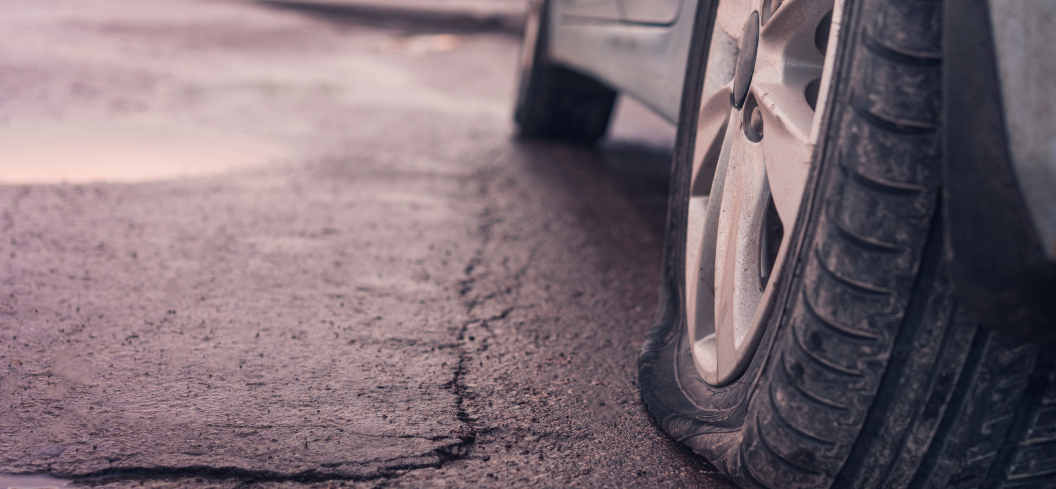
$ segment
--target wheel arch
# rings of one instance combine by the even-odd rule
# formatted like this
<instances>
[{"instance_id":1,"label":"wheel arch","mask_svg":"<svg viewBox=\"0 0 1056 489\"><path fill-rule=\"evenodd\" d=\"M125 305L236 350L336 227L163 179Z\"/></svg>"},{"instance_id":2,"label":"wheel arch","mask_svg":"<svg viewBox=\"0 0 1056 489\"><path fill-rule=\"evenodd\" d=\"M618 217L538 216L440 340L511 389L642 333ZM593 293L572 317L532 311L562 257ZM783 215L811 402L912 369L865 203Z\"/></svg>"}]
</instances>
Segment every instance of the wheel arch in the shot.
<instances>
[{"instance_id":1,"label":"wheel arch","mask_svg":"<svg viewBox=\"0 0 1056 489\"><path fill-rule=\"evenodd\" d=\"M1002 83L1007 81L999 66L997 32L991 21L991 0L966 0L962 2L946 2L944 16L944 90L947 94L943 195L946 223L946 256L955 292L982 326L1050 344L1056 342L1056 260L1056 243L1048 243L1024 190L1024 162L1016 159L1016 142L1010 137L1009 104L1003 98ZM1049 188L1048 199L1056 198L1056 189ZM1052 83L1046 79L1037 83Z\"/></svg>"}]
</instances>

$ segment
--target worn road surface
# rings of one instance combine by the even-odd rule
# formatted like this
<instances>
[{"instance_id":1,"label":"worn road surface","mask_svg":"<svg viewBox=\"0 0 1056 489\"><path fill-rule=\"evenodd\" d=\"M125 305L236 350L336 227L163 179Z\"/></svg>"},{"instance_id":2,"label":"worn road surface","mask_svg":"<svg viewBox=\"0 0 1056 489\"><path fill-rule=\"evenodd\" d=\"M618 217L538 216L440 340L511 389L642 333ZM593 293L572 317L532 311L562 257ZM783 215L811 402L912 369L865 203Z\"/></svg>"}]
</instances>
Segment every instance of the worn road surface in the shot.
<instances>
[{"instance_id":1,"label":"worn road surface","mask_svg":"<svg viewBox=\"0 0 1056 489\"><path fill-rule=\"evenodd\" d=\"M364 21L284 4L161 0L1 0L0 12L0 200L0 474L47 474L98 487L325 487L560 486L731 487L712 467L657 430L643 406L635 383L636 354L655 313L672 128L632 102L621 103L611 138L596 150L517 139L509 119L519 38L486 26Z\"/></svg>"}]
</instances>

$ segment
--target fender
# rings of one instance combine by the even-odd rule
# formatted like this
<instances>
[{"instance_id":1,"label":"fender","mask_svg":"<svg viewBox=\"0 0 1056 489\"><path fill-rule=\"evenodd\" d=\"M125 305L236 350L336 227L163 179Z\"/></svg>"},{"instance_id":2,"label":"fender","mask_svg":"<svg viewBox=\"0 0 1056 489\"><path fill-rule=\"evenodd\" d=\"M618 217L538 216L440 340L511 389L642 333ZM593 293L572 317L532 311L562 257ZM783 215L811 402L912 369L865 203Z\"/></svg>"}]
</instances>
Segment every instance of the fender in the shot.
<instances>
[{"instance_id":1,"label":"fender","mask_svg":"<svg viewBox=\"0 0 1056 489\"><path fill-rule=\"evenodd\" d=\"M673 123L677 123L681 103L682 89L698 0L685 0L678 6L680 10L669 24L659 24L591 19L565 14L562 10L563 2L552 2L555 9L549 19L551 37L548 56L552 61L590 76L639 100Z\"/></svg>"}]
</instances>

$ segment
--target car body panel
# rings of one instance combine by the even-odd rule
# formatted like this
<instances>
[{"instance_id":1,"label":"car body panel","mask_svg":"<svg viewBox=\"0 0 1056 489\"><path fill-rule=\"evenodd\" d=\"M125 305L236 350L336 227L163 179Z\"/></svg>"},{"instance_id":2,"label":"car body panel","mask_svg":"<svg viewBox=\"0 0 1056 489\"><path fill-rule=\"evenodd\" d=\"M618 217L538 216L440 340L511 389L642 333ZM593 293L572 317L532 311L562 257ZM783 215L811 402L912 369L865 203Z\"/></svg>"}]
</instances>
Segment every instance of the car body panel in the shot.
<instances>
[{"instance_id":1,"label":"car body panel","mask_svg":"<svg viewBox=\"0 0 1056 489\"><path fill-rule=\"evenodd\" d=\"M623 19L625 22L646 24L667 25L674 23L679 16L683 0L622 0Z\"/></svg>"},{"instance_id":2,"label":"car body panel","mask_svg":"<svg viewBox=\"0 0 1056 489\"><path fill-rule=\"evenodd\" d=\"M1056 344L1056 264L1050 257L1035 225L1023 191L1022 176L1014 162L1014 148L1021 144L1010 131L1007 96L1018 97L1023 93L1004 92L999 57L988 0L963 0L963 3L944 5L943 17L944 75L943 83L944 111L942 136L945 140L942 202L945 261L950 284L962 305L981 326L1017 335L1038 342Z\"/></svg>"},{"instance_id":3,"label":"car body panel","mask_svg":"<svg viewBox=\"0 0 1056 489\"><path fill-rule=\"evenodd\" d=\"M572 20L583 19L617 21L621 20L620 7L617 0L554 0L554 8L557 15L554 17L564 18Z\"/></svg>"},{"instance_id":4,"label":"car body panel","mask_svg":"<svg viewBox=\"0 0 1056 489\"><path fill-rule=\"evenodd\" d=\"M1049 0L989 0L991 24L1011 159L1020 187L1045 251L1050 260L1056 260L1056 80L1056 31L1052 27L1056 20L1056 2Z\"/></svg>"},{"instance_id":5,"label":"car body panel","mask_svg":"<svg viewBox=\"0 0 1056 489\"><path fill-rule=\"evenodd\" d=\"M565 4L559 1L555 5L559 8L550 19L550 31L549 57L553 62L571 67L638 99L673 123L677 120L680 107L682 88L693 25L694 15L675 15L673 22L665 25L584 19L566 15ZM685 0L679 3L680 12L694 12L699 0Z\"/></svg>"}]
</instances>

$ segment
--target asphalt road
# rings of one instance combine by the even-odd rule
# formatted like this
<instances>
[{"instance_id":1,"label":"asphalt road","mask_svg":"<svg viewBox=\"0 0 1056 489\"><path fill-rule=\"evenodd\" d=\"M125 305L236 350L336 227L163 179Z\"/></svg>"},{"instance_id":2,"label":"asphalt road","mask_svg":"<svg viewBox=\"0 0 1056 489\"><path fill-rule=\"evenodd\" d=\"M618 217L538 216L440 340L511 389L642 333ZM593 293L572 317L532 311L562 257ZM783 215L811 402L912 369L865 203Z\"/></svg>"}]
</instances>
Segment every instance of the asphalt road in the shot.
<instances>
[{"instance_id":1,"label":"asphalt road","mask_svg":"<svg viewBox=\"0 0 1056 489\"><path fill-rule=\"evenodd\" d=\"M674 129L632 102L621 103L612 135L598 150L516 139L509 117L519 39L487 25L365 20L282 4L161 0L4 0L0 9L0 161L0 270L0 474L45 473L99 487L302 487L583 486L730 487L712 467L657 430L641 402L635 382L635 358L656 310L667 174ZM48 163L18 163L18 155L48 153Z\"/></svg>"}]
</instances>

